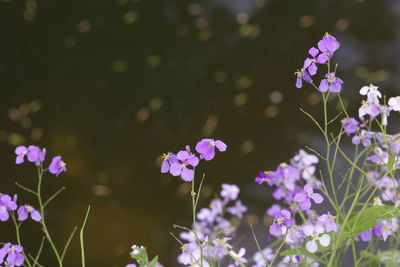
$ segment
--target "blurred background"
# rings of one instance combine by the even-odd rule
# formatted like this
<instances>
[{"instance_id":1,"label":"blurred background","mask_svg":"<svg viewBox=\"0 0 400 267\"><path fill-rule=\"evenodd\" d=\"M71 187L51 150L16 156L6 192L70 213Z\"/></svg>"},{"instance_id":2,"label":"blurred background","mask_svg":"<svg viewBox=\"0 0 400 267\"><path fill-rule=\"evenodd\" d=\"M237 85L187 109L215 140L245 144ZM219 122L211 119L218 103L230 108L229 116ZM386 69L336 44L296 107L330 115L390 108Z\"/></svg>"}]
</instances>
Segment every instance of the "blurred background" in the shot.
<instances>
[{"instance_id":1,"label":"blurred background","mask_svg":"<svg viewBox=\"0 0 400 267\"><path fill-rule=\"evenodd\" d=\"M334 58L339 63L338 74L345 82L344 96L354 113L361 99L357 93L361 86L373 82L387 94L400 90L400 2L395 0L206 0L191 1L167 0L0 0L0 193L20 194L19 203L34 201L14 185L15 181L32 188L36 183L35 168L30 164L15 166L14 148L22 144L33 144L48 148L48 157L61 154L68 165L68 172L56 178L50 175L45 177L44 195L49 196L64 184L68 188L49 206L48 219L58 247L63 246L74 225L81 225L87 206L93 205L86 231L88 266L124 266L131 261L128 256L132 244L146 245L151 255L159 254L161 262L168 266L177 266L175 259L180 247L170 235L174 224L189 226L191 208L188 184L175 177L160 173L161 154L168 151L175 152L208 136L223 140L228 144L228 151L200 167L199 173L207 173L202 206L218 192L221 183L235 183L241 186L241 197L250 209L245 221L257 224L262 236L266 231L262 224L265 211L272 202L271 189L256 185L253 181L258 171L270 169L293 156L295 152L306 144L316 147L322 142L315 127L299 110L301 106L318 117L321 113L320 98L309 86L298 91L294 86L294 72L301 67L309 48L315 45L325 32L331 32L343 45ZM39 226L31 221L22 227L22 239L26 249L35 251L40 244ZM80 258L78 242L76 237L67 255L66 266L76 266ZM13 229L10 223L1 223L0 242L13 241ZM46 266L54 266L53 258L44 256L42 263ZM47 248L44 255L51 255Z\"/></svg>"}]
</instances>

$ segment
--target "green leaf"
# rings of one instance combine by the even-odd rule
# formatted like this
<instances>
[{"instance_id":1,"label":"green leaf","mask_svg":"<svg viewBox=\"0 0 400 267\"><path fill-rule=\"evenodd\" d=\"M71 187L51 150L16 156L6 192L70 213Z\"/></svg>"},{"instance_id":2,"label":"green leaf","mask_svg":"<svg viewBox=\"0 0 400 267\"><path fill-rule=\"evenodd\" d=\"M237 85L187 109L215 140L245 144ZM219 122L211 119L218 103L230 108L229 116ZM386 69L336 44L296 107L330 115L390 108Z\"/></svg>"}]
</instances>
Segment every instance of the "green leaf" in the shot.
<instances>
[{"instance_id":1,"label":"green leaf","mask_svg":"<svg viewBox=\"0 0 400 267\"><path fill-rule=\"evenodd\" d=\"M347 229L351 229L344 232L344 238L349 238L360 234L365 231L370 229L374 226L381 221L391 219L395 217L400 217L400 213L397 207L391 206L382 205L378 206L375 206L364 209L358 212L348 221L348 225Z\"/></svg>"},{"instance_id":2,"label":"green leaf","mask_svg":"<svg viewBox=\"0 0 400 267\"><path fill-rule=\"evenodd\" d=\"M155 267L157 265L158 261L158 256L155 256L151 262L149 263L149 267Z\"/></svg>"},{"instance_id":3,"label":"green leaf","mask_svg":"<svg viewBox=\"0 0 400 267\"><path fill-rule=\"evenodd\" d=\"M361 254L364 257L369 259L371 265L378 265L378 263L382 263L386 267L396 267L400 265L400 251L396 250L386 250L388 251L383 251L378 253L377 255L373 255L365 251L362 251Z\"/></svg>"}]
</instances>

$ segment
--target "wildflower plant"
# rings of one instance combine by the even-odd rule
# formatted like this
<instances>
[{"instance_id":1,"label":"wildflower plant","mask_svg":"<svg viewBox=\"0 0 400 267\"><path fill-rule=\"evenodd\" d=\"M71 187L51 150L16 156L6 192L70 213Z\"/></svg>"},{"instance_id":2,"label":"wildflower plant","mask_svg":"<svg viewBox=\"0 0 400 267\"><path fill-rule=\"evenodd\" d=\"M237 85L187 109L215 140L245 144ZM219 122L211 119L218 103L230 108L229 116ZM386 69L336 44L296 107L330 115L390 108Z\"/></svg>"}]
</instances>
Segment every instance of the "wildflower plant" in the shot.
<instances>
[{"instance_id":1,"label":"wildflower plant","mask_svg":"<svg viewBox=\"0 0 400 267\"><path fill-rule=\"evenodd\" d=\"M16 244L9 242L5 243L1 243L0 254L0 266L8 267L19 266L26 266L28 267L43 266L40 261L44 258L48 259L52 256L42 254L43 247L47 245L50 247L58 266L62 267L69 246L78 228L74 227L63 248L64 249L57 248L53 236L50 232L46 220L47 216L46 209L49 204L66 188L62 187L46 200L43 195L43 185L45 174L50 173L52 177L57 177L62 173L67 171L67 166L61 156L54 157L49 165L45 164L46 156L46 150L33 145L27 147L21 145L15 149L16 158L15 163L18 165L25 163L33 163L37 169L37 188L31 189L18 183L15 183L19 188L32 195L36 201L34 205L25 203L21 203L20 199L16 194L12 196L8 194L0 193L0 221L4 223L11 221L14 225L16 236ZM36 252L29 252L24 249L20 230L26 220L31 220L37 223L42 233L42 240ZM81 266L85 266L83 234L84 227L89 213L90 208L89 206L80 234L80 238L82 258Z\"/></svg>"},{"instance_id":2,"label":"wildflower plant","mask_svg":"<svg viewBox=\"0 0 400 267\"><path fill-rule=\"evenodd\" d=\"M204 161L211 161L217 152L225 152L228 146L220 140L206 139L199 141L195 147L198 154L192 153L189 147L175 154L171 153L164 154L161 172L181 177L184 182L191 182L192 216L192 223L191 227L174 226L183 231L178 236L172 235L181 245L181 252L177 260L181 265L206 267L217 266L328 266L343 266L343 260L346 255L352 255L354 266L373 264L385 264L390 267L400 264L398 220L400 216L398 170L400 166L400 134L387 133L388 117L396 112L400 112L400 97L386 97L380 92L378 87L372 84L363 86L353 92L359 93L362 102L357 114L352 116L348 112L341 95L343 90L350 90L339 76L337 65L333 62L335 53L340 47L339 41L333 35L325 34L315 47L311 47L302 67L296 73L295 87L301 88L307 84L321 95L323 115L322 122L303 109L301 110L316 126L323 138L326 148L319 150L309 147L300 150L288 162L279 164L276 169L261 171L255 179L256 184L273 188L271 197L278 202L268 208L267 213L272 219L264 236L257 236L252 232L258 251L249 253L245 248L235 241L236 231L247 208L238 198L240 190L236 185L223 184L219 196L212 200L208 208L199 208L199 198L205 175L196 176L196 167ZM338 114L333 114L329 109L329 101L336 101L341 110ZM258 240L270 240L275 239L263 248ZM390 249L384 249L383 242L389 242ZM364 242L369 242L366 248L359 246Z\"/></svg>"}]
</instances>

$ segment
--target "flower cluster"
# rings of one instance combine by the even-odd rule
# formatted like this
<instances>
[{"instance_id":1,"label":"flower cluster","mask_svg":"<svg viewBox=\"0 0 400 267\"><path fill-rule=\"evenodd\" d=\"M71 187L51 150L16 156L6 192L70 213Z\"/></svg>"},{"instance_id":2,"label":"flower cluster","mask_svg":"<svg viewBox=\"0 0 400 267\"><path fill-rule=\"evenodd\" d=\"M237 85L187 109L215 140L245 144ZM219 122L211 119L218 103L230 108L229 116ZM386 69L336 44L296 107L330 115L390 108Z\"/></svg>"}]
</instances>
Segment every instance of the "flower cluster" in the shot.
<instances>
[{"instance_id":1,"label":"flower cluster","mask_svg":"<svg viewBox=\"0 0 400 267\"><path fill-rule=\"evenodd\" d=\"M226 151L227 147L225 143L219 140L209 139L203 139L197 143L195 148L199 155L195 155L195 154L191 152L190 147L187 146L185 150L181 150L176 154L169 152L162 155L163 161L161 167L161 173L169 173L174 176L180 176L184 181L189 182L194 179L194 169L199 163L201 159L208 161L212 160L215 156L215 150L222 152Z\"/></svg>"},{"instance_id":2,"label":"flower cluster","mask_svg":"<svg viewBox=\"0 0 400 267\"><path fill-rule=\"evenodd\" d=\"M238 261L228 266L235 266L239 262L246 263L247 259L244 256L246 251L242 247L237 253L233 250L233 246L228 242L232 239L237 228L237 219L241 219L248 208L243 205L241 201L237 199L240 189L235 185L223 184L220 193L220 198L216 198L211 201L209 208L202 208L196 215L197 219L191 231L182 232L179 237L187 242L182 246L182 252L178 257L178 262L187 266L200 266L202 261L202 266L206 267L213 266L215 262L222 262L228 253L232 256Z\"/></svg>"},{"instance_id":3,"label":"flower cluster","mask_svg":"<svg viewBox=\"0 0 400 267\"><path fill-rule=\"evenodd\" d=\"M318 48L313 47L309 49L309 53L312 58L306 58L304 62L303 67L294 74L297 76L296 81L296 87L300 89L303 85L302 82L304 81L308 83L313 84L312 76L316 75L318 69L317 64L326 64L332 57L335 51L340 47L340 43L330 34L326 33L324 37L318 42ZM343 82L340 78L336 77L336 72L328 72L320 82L318 89L322 92L340 93Z\"/></svg>"},{"instance_id":4,"label":"flower cluster","mask_svg":"<svg viewBox=\"0 0 400 267\"><path fill-rule=\"evenodd\" d=\"M319 161L317 156L308 153L301 149L291 160L290 164L284 163L280 164L275 171L269 171L261 172L259 176L254 179L259 184L265 183L269 186L276 186L277 188L272 194L275 199L283 201L287 207L285 208L278 204L274 204L266 213L274 218L273 222L269 229L270 234L278 238L282 238L289 247L296 248L305 247L309 252L314 253L318 250L318 241L321 246L325 247L330 244L330 236L328 232L337 231L337 226L335 222L335 218L329 212L320 216L312 209L312 201L316 204L321 204L324 199L321 194L313 191L320 188L321 184L316 178L314 174ZM296 263L304 259L299 254L298 257L283 258L281 264ZM301 225L297 225L296 214L301 215L303 221Z\"/></svg>"}]
</instances>

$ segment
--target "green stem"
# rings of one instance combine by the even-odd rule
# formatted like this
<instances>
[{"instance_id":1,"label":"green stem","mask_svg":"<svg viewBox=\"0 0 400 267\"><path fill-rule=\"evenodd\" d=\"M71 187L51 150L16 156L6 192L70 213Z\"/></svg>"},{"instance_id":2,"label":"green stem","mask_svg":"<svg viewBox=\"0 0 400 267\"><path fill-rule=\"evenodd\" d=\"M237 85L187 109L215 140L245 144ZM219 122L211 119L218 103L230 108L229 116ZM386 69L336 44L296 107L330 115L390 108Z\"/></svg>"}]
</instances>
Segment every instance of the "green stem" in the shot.
<instances>
[{"instance_id":1,"label":"green stem","mask_svg":"<svg viewBox=\"0 0 400 267\"><path fill-rule=\"evenodd\" d=\"M14 214L12 212L11 216L14 223L16 233L17 243L20 246L22 246L21 238L20 237L20 233L19 228L20 230L20 224L18 224ZM26 263L28 266L32 266L26 255L24 251L22 251L22 253L25 259L26 259Z\"/></svg>"},{"instance_id":2,"label":"green stem","mask_svg":"<svg viewBox=\"0 0 400 267\"><path fill-rule=\"evenodd\" d=\"M63 263L60 255L51 237L46 224L45 217L44 206L41 193L42 185L43 171L40 166L39 168L38 166L38 180L37 197L39 205L40 212L42 216L42 220L40 221L42 226L42 230L52 249L55 256L57 260L58 264L59 267L63 267Z\"/></svg>"}]
</instances>

